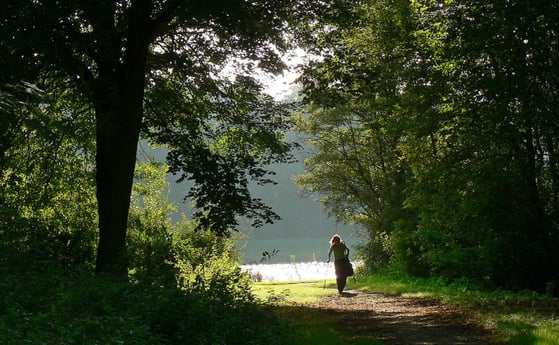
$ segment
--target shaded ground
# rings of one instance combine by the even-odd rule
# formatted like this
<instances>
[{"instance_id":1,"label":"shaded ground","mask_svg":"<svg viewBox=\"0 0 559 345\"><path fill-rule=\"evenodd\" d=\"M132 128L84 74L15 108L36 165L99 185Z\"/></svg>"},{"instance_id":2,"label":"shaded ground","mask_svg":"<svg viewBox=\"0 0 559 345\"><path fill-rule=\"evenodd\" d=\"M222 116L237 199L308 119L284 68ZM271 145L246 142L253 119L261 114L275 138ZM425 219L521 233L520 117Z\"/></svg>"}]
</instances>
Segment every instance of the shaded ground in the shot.
<instances>
[{"instance_id":1,"label":"shaded ground","mask_svg":"<svg viewBox=\"0 0 559 345\"><path fill-rule=\"evenodd\" d=\"M346 329L350 337L373 337L391 345L484 345L489 344L490 331L474 320L470 319L460 311L451 307L429 302L423 299L409 298L372 293L354 290L350 290L341 295L329 295L313 306L331 314L342 329Z\"/></svg>"}]
</instances>

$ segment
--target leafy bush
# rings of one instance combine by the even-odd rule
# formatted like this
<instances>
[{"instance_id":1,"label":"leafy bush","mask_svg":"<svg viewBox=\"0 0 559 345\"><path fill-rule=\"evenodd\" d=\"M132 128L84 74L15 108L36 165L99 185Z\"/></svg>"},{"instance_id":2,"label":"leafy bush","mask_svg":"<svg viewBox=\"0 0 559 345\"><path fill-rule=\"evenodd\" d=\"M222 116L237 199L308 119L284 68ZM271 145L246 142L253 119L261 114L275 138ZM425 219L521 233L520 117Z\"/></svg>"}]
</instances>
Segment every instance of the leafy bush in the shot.
<instances>
[{"instance_id":1,"label":"leafy bush","mask_svg":"<svg viewBox=\"0 0 559 345\"><path fill-rule=\"evenodd\" d=\"M39 91L34 85L24 84L8 88L9 95L0 90L0 167L0 251L3 255L0 259L0 264L16 269L28 267L38 262L55 261L67 267L88 264L93 260L97 235L94 162L95 156L93 114L89 108L82 109L78 103L74 103L76 95L69 93L55 97L50 93ZM75 113L69 114L70 104L74 105Z\"/></svg>"},{"instance_id":2,"label":"leafy bush","mask_svg":"<svg viewBox=\"0 0 559 345\"><path fill-rule=\"evenodd\" d=\"M282 328L273 315L257 304L240 301L235 304L223 304L212 294L201 290L189 291L176 287L161 287L115 280L110 277L92 275L86 272L80 272L70 275L52 266L43 272L34 272L0 275L0 288L4 293L0 300L0 343L8 345L13 344L181 344L187 342L191 344L274 344L274 339L281 339L280 332Z\"/></svg>"},{"instance_id":3,"label":"leafy bush","mask_svg":"<svg viewBox=\"0 0 559 345\"><path fill-rule=\"evenodd\" d=\"M246 273L241 272L239 259L232 240L218 236L209 230L194 230L198 225L186 220L174 225L169 219L173 207L165 199L164 165L139 165L130 217L128 243L129 280L119 280L111 276L93 275L92 236L95 219L89 219L91 208L65 208L54 201L65 202L64 192L51 202L59 207L59 212L49 204L43 207L29 208L30 212L19 216L16 203L9 203L14 208L4 208L0 214L0 249L3 255L0 259L0 312L0 344L151 344L282 344L286 327L264 306L257 304L249 288L250 280ZM83 235L76 224L86 223L90 223ZM4 194L1 202L12 195ZM3 184L3 190L9 190L9 185Z\"/></svg>"}]
</instances>

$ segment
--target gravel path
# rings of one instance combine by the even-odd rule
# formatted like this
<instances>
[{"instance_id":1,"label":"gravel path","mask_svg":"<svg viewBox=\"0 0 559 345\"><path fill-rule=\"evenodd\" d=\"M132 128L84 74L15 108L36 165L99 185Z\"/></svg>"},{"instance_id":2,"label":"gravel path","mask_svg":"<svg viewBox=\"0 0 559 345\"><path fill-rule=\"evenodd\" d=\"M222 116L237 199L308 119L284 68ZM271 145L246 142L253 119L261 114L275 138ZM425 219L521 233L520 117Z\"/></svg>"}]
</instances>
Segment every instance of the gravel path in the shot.
<instances>
[{"instance_id":1,"label":"gravel path","mask_svg":"<svg viewBox=\"0 0 559 345\"><path fill-rule=\"evenodd\" d=\"M345 328L350 337L373 337L388 345L489 345L490 331L465 315L455 308L431 302L417 298L410 298L365 292L356 290L350 290L341 295L333 295L327 296L313 306L321 309L334 316L341 329Z\"/></svg>"}]
</instances>

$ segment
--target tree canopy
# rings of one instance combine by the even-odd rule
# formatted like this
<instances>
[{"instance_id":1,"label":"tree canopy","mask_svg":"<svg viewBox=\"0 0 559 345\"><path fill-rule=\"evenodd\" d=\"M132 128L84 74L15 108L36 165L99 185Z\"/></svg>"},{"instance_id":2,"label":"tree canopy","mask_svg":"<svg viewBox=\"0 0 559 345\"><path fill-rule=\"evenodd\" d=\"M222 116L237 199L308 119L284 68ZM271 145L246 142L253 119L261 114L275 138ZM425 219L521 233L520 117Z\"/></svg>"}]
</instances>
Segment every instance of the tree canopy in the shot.
<instances>
[{"instance_id":1,"label":"tree canopy","mask_svg":"<svg viewBox=\"0 0 559 345\"><path fill-rule=\"evenodd\" d=\"M325 203L335 215L363 226L370 236L364 252L370 267L399 267L414 274L443 276L450 279L465 278L506 288L555 290L559 263L554 252L559 242L557 210L557 143L558 139L557 102L558 21L559 11L555 3L517 0L502 2L471 1L364 1L355 11L357 18L349 25L341 24L323 33L325 59L309 69L303 79L309 114L299 117L299 129L308 134L317 153L307 161L308 173L299 177L298 183L307 189L326 193Z\"/></svg>"},{"instance_id":2,"label":"tree canopy","mask_svg":"<svg viewBox=\"0 0 559 345\"><path fill-rule=\"evenodd\" d=\"M168 160L170 171L196 183L188 194L199 211L195 214L203 226L210 227L218 233L225 234L236 224L236 216L245 215L253 218L256 225L275 220L278 216L259 200L250 196L247 186L251 178L262 184L270 182L267 171L261 168L263 164L288 160L290 144L285 142L282 132L286 126L286 109L261 94L261 87L255 76L261 71L271 73L283 70L280 54L287 49L291 30L300 28L303 21L332 8L330 3L316 4L304 1L220 1L148 0L120 1L115 0L66 2L45 0L41 1L8 1L0 18L2 58L5 67L0 78L3 85L28 81L56 98L63 95L72 104L61 113L66 123L77 123L82 113L93 117L94 121L83 125L94 125L94 137L84 138L84 144L95 143L95 180L98 209L99 243L97 250L97 271L123 272L126 266L124 256L126 231L138 139L141 133L153 143L165 145L170 149ZM38 101L38 112L46 112ZM228 73L228 66L233 66L234 73Z\"/></svg>"},{"instance_id":3,"label":"tree canopy","mask_svg":"<svg viewBox=\"0 0 559 345\"><path fill-rule=\"evenodd\" d=\"M304 132L315 151L307 161L307 172L296 180L305 190L323 193L326 206L339 219L360 225L369 237L361 250L370 268L394 267L413 274L470 280L505 288L557 291L559 261L554 251L559 243L558 218L559 195L557 66L559 9L555 3L515 0L499 3L474 0L462 1L257 1L113 0L64 2L52 0L8 1L0 17L0 107L1 231L10 238L1 243L6 250L63 253L68 265L86 262L96 253L96 272L126 273L126 228L143 217L129 212L139 138L168 147L167 167L179 179L195 182L184 196L192 203L197 226L225 237L237 223L237 216L249 216L256 226L278 219L271 208L249 194L248 182L273 183L269 164L290 161L292 145L284 139L292 109L263 94L257 75L282 71L281 54L296 43L320 57L306 68L300 80L306 112L294 117L299 131ZM50 246L24 246L35 236Z\"/></svg>"}]
</instances>

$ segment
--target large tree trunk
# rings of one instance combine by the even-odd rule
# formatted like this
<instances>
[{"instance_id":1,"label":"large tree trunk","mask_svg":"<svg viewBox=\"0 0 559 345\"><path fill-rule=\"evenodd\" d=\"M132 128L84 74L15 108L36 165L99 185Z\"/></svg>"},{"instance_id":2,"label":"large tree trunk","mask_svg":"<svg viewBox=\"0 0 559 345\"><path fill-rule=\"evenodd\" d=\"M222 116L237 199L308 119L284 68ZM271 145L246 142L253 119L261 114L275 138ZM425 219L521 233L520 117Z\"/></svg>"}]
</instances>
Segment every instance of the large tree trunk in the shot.
<instances>
[{"instance_id":1,"label":"large tree trunk","mask_svg":"<svg viewBox=\"0 0 559 345\"><path fill-rule=\"evenodd\" d=\"M125 242L128 216L136 153L136 148L139 132L132 123L138 121L132 118L137 117L130 110L128 114L122 111L116 111L98 116L98 118L104 117L108 118L106 122L110 123L109 128L97 126L97 176L97 191L99 226L99 240L96 267L96 272L107 272L119 274L125 274L126 270L125 253Z\"/></svg>"},{"instance_id":2,"label":"large tree trunk","mask_svg":"<svg viewBox=\"0 0 559 345\"><path fill-rule=\"evenodd\" d=\"M130 12L129 30L124 59L113 69L107 69L107 74L99 76L100 86L96 95L97 135L96 175L99 224L99 241L96 266L96 273L106 272L124 276L127 271L125 240L136 156L137 146L143 114L143 104L146 64L149 42L148 26L150 9L150 1L140 0L134 2Z\"/></svg>"},{"instance_id":3,"label":"large tree trunk","mask_svg":"<svg viewBox=\"0 0 559 345\"><path fill-rule=\"evenodd\" d=\"M116 100L115 109L97 110L97 149L96 160L97 168L96 172L99 225L99 241L96 266L96 272L108 272L118 274L125 274L126 270L125 253L125 243L127 224L136 158L136 154L142 116L143 88L142 82L142 92L138 92L131 82L129 86L119 85L116 91ZM141 75L143 81L143 69ZM111 99L111 95L106 98Z\"/></svg>"},{"instance_id":4,"label":"large tree trunk","mask_svg":"<svg viewBox=\"0 0 559 345\"><path fill-rule=\"evenodd\" d=\"M142 113L143 92L138 92L137 87L131 85L125 86L123 82L118 82L116 93L116 99L115 110L108 109L97 114L97 152L96 159L97 169L96 173L99 226L99 241L96 266L96 272L108 272L121 275L126 273L125 246L127 223L136 157ZM143 80L143 69L141 75ZM106 98L111 99L111 95Z\"/></svg>"}]
</instances>

